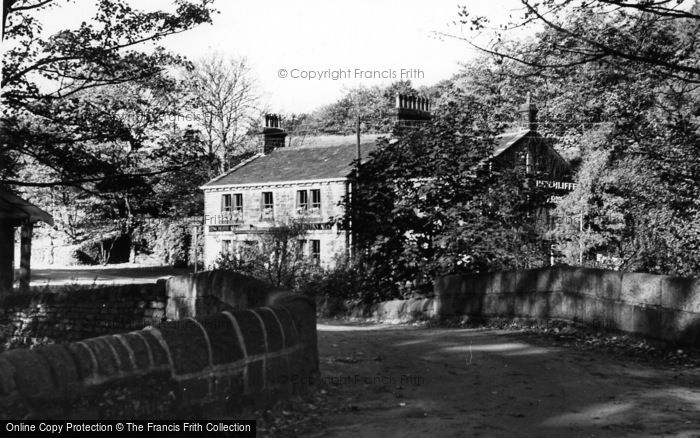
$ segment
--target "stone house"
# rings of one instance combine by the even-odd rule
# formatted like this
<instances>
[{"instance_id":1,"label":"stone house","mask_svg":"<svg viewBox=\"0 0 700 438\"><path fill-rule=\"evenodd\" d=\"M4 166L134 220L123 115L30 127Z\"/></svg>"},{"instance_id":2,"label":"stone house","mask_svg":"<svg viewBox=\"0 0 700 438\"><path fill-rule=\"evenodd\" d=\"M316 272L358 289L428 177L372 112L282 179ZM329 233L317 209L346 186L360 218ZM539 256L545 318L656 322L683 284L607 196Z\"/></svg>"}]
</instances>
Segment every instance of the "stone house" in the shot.
<instances>
[{"instance_id":1,"label":"stone house","mask_svg":"<svg viewBox=\"0 0 700 438\"><path fill-rule=\"evenodd\" d=\"M536 228L541 231L551 230L554 226L557 218L553 216L553 207L563 195L575 188L575 183L571 182L572 171L569 162L558 153L553 146L555 139L545 137L538 132L538 110L528 94L526 101L518 110L519 115L518 122L513 129L496 137L495 141L494 150L489 160L489 165L491 169L519 167L524 170L529 183L544 190L547 195L547 199L545 205L534 205L533 211Z\"/></svg>"},{"instance_id":2,"label":"stone house","mask_svg":"<svg viewBox=\"0 0 700 438\"><path fill-rule=\"evenodd\" d=\"M341 225L344 212L341 202L353 191L349 179L353 171L353 164L358 156L356 136L326 136L296 139L288 144L285 139L287 134L280 126L279 117L267 115L259 153L201 187L204 192L204 262L206 267L212 266L220 254L240 251L242 245L250 245L280 225L294 221L303 221L308 231L298 241L302 254L324 266L330 266L337 255L344 255L351 248L352 232ZM363 156L375 149L377 135L366 135L361 138L360 147Z\"/></svg>"}]
</instances>

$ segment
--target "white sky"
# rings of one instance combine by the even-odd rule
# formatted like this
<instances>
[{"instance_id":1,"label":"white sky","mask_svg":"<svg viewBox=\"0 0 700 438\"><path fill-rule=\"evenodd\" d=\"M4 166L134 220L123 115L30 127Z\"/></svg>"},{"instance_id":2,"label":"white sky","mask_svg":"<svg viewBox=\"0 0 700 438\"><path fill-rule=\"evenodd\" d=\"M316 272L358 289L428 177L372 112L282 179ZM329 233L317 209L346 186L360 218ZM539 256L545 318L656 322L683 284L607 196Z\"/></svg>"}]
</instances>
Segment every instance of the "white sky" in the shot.
<instances>
[{"instance_id":1,"label":"white sky","mask_svg":"<svg viewBox=\"0 0 700 438\"><path fill-rule=\"evenodd\" d=\"M221 13L214 16L214 25L203 25L187 32L164 39L159 43L175 52L194 59L213 52L247 57L259 82L265 102L270 110L284 112L306 112L335 100L348 88L362 84L367 86L391 83L391 79L357 78L355 69L384 71L400 79L401 69L417 69L412 80L415 85L431 85L458 72L459 63L474 57L477 53L464 42L452 39L441 40L433 36L433 31L455 33L461 32L452 22L457 21L458 4L466 4L475 15L485 15L496 21L505 22L510 14L515 15L519 9L519 0L302 0L245 0L217 0L215 6ZM48 34L64 28L73 28L91 17L95 9L91 0L78 0L47 11L41 19ZM294 79L289 75L301 75L303 71L330 70L350 70L344 79ZM172 3L166 0L133 1L134 7L150 10L163 9L172 10ZM287 78L279 78L279 69L287 70Z\"/></svg>"}]
</instances>

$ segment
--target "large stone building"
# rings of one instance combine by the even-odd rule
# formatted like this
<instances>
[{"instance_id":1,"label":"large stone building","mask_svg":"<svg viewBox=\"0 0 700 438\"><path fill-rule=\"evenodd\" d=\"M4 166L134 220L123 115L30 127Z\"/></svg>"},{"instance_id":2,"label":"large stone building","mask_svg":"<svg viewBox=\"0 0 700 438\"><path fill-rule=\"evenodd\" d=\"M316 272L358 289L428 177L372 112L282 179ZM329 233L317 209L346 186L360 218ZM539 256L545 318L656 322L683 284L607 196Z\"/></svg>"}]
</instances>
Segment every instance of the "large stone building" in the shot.
<instances>
[{"instance_id":1,"label":"large stone building","mask_svg":"<svg viewBox=\"0 0 700 438\"><path fill-rule=\"evenodd\" d=\"M202 186L205 204L204 257L205 266L211 267L221 253L237 252L241 246L257 242L262 234L268 233L274 228L293 221L303 221L307 226L307 230L298 243L306 256L327 267L336 257L348 251L351 244L350 230L343 228L340 222L344 216L342 201L352 190L349 180L358 153L356 136L327 136L295 139L291 142L285 142L286 133L281 129L277 116L266 116L266 126L262 134L262 145L258 154ZM364 157L375 148L377 135L367 136L361 138L361 152Z\"/></svg>"}]
</instances>

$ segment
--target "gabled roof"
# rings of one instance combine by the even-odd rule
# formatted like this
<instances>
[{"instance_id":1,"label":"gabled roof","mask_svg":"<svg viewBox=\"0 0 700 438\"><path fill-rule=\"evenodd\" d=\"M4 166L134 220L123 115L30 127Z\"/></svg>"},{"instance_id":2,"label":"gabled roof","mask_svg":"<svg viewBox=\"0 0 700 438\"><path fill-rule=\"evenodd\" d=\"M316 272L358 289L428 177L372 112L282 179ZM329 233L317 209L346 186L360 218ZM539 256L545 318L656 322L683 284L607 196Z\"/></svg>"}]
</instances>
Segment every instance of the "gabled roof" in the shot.
<instances>
[{"instance_id":1,"label":"gabled roof","mask_svg":"<svg viewBox=\"0 0 700 438\"><path fill-rule=\"evenodd\" d=\"M0 187L0 219L4 220L21 221L28 220L33 223L41 221L53 226L54 222L51 215L38 207L21 198L10 191Z\"/></svg>"},{"instance_id":2,"label":"gabled roof","mask_svg":"<svg viewBox=\"0 0 700 438\"><path fill-rule=\"evenodd\" d=\"M482 162L483 163L498 157L515 146L523 140L528 139L535 139L544 146L543 151L558 164L550 171L561 175L570 173L569 163L552 145L551 139L544 137L536 131L526 129L513 132L506 133L496 136L494 140L494 147L493 152L490 157Z\"/></svg>"},{"instance_id":3,"label":"gabled roof","mask_svg":"<svg viewBox=\"0 0 700 438\"><path fill-rule=\"evenodd\" d=\"M242 185L266 183L332 179L340 179L345 178L351 173L353 162L356 158L356 136L323 136L321 137L303 137L293 138L291 142L294 147L286 147L278 148L266 155L257 155L233 168L224 174L204 184L202 188L233 185ZM361 152L364 160L370 152L376 149L376 140L379 135L366 135L361 137Z\"/></svg>"},{"instance_id":4,"label":"gabled roof","mask_svg":"<svg viewBox=\"0 0 700 438\"><path fill-rule=\"evenodd\" d=\"M540 138L542 137L539 134L533 131L527 130L521 130L513 132L507 133L499 135L495 137L494 146L494 150L491 157L496 157L502 154L521 140L529 136Z\"/></svg>"}]
</instances>

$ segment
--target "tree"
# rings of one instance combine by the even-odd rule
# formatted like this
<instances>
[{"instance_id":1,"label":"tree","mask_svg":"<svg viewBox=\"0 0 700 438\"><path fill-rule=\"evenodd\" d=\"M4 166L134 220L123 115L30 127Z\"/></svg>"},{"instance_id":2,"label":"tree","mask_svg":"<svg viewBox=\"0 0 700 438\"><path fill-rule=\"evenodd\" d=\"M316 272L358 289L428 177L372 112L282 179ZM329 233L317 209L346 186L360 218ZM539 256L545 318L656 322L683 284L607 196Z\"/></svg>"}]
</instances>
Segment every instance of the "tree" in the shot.
<instances>
[{"instance_id":1,"label":"tree","mask_svg":"<svg viewBox=\"0 0 700 438\"><path fill-rule=\"evenodd\" d=\"M106 111L111 99L101 100L99 92L107 87L138 85L141 89L155 90L155 94L178 86L167 73L169 66L186 64L185 60L158 47L147 50L144 45L187 30L199 24L211 22L210 0L201 0L196 3L177 0L175 13L137 11L121 0L99 0L96 16L75 30L64 30L46 39L40 38L41 24L31 14L37 10L54 6L54 1L11 0L3 2L3 43L10 45L3 58L2 97L2 140L0 174L3 183L24 186L46 187L57 186L77 186L104 181L108 184L120 184L144 177L156 175L187 166L189 162L180 162L176 165L126 171L105 160L105 156L91 147L96 143L118 143L127 145L133 150L141 149L146 139L123 119L113 117L115 111ZM16 178L28 158L37 165L53 170L54 179L36 180L43 172L32 172L28 180Z\"/></svg>"},{"instance_id":2,"label":"tree","mask_svg":"<svg viewBox=\"0 0 700 438\"><path fill-rule=\"evenodd\" d=\"M258 120L257 108L259 104L259 98L252 72L245 58L225 58L220 55L212 55L197 62L189 75L191 91L194 97L195 118L203 136L203 140L211 159L216 158L217 163L212 162L211 177L223 172L231 166L235 157L245 152L249 137L248 133L251 120Z\"/></svg>"},{"instance_id":3,"label":"tree","mask_svg":"<svg viewBox=\"0 0 700 438\"><path fill-rule=\"evenodd\" d=\"M397 141L385 140L363 165L347 207L355 238L356 252L376 288L365 295L365 300L372 301L429 290L434 276L456 272L483 272L494 269L536 266L542 263L546 253L539 250L529 205L539 199L536 191L525 184L524 168L489 170L485 163L493 148L491 140L495 133L487 122L490 109L460 89L454 89L442 98L432 121L412 126L398 128L394 134Z\"/></svg>"},{"instance_id":4,"label":"tree","mask_svg":"<svg viewBox=\"0 0 700 438\"><path fill-rule=\"evenodd\" d=\"M287 223L280 223L261 236L258 241L244 242L237 242L241 246L230 252L220 254L215 264L217 268L235 270L268 282L275 286L293 289L303 273L314 266L314 262L304 254L304 249L300 243L308 231L308 224L302 220L294 220Z\"/></svg>"},{"instance_id":5,"label":"tree","mask_svg":"<svg viewBox=\"0 0 700 438\"><path fill-rule=\"evenodd\" d=\"M457 36L482 51L512 60L537 69L557 69L592 63L655 69L668 75L695 83L700 82L700 66L697 62L697 38L700 28L700 10L697 2L658 0L599 0L580 2L572 0L547 0L539 2L521 0L524 12L519 18L494 29L494 36L490 44L477 43L474 37ZM538 35L539 50L531 52L507 39L509 32L533 24L541 24L545 31ZM481 33L489 28L489 20L482 16L471 16L467 6L462 6L459 15L461 24L468 25L471 32Z\"/></svg>"},{"instance_id":6,"label":"tree","mask_svg":"<svg viewBox=\"0 0 700 438\"><path fill-rule=\"evenodd\" d=\"M508 39L514 26L502 28L489 46L483 46L486 62L475 63L458 79L476 87L477 92L487 96L501 96L507 101L525 90L532 90L540 107L540 131L558 139L558 148L578 169L576 177L579 187L558 205L559 223L553 235L565 263L678 275L694 275L698 269L697 250L699 246L697 219L700 179L700 160L697 149L700 127L697 116L699 105L697 66L697 5L679 4L663 1L605 1L577 3L566 1L547 1L536 4L525 2L527 17L516 24L541 23L543 29L529 40L519 41ZM463 15L464 23L483 31L488 24Z\"/></svg>"},{"instance_id":7,"label":"tree","mask_svg":"<svg viewBox=\"0 0 700 438\"><path fill-rule=\"evenodd\" d=\"M308 115L298 116L293 125L296 129L296 135L303 135L310 134L314 135L333 134L348 135L356 133L358 117L361 121L361 129L363 133L390 133L394 122L395 97L398 93L411 94L417 93L409 81L399 81L384 87L377 86L367 87L362 86L347 90L343 96L335 102L321 107Z\"/></svg>"}]
</instances>

